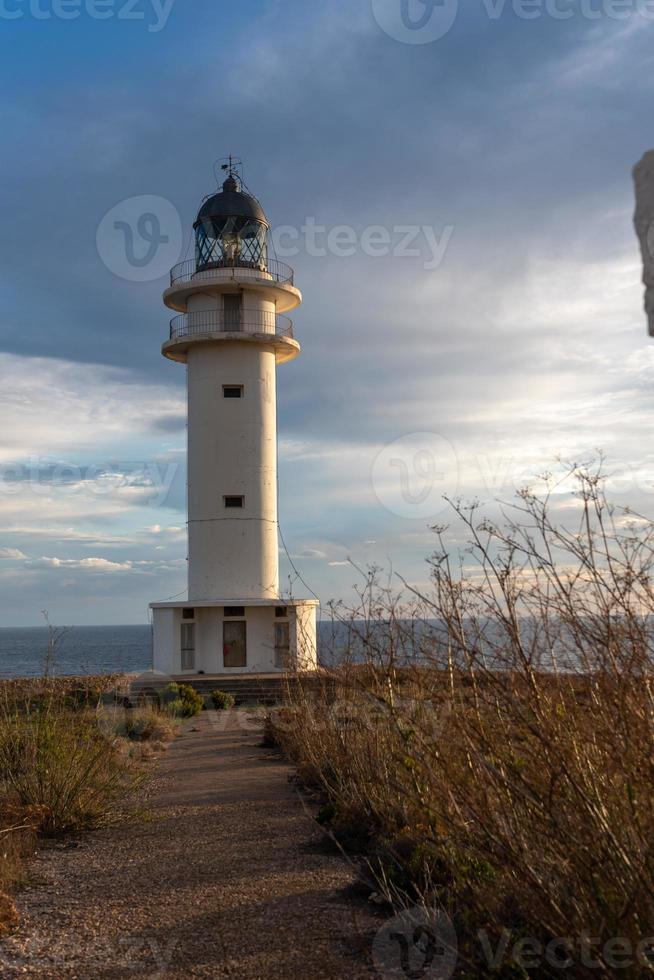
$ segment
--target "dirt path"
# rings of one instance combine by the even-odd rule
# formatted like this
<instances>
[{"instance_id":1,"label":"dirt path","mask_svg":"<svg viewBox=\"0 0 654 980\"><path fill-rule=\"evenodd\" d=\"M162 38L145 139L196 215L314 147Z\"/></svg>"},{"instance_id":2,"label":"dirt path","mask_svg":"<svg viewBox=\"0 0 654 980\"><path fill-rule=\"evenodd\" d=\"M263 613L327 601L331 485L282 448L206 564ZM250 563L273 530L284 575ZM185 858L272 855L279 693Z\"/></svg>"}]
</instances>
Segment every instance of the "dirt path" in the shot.
<instances>
[{"instance_id":1,"label":"dirt path","mask_svg":"<svg viewBox=\"0 0 654 980\"><path fill-rule=\"evenodd\" d=\"M0 945L0 977L35 976L46 978L192 977L277 978L356 978L373 976L369 964L370 935L380 924L364 904L343 893L354 877L345 860L324 850L319 833L288 782L289 767L260 746L260 732L244 712L204 713L169 749L159 764L155 789L148 806L151 818L82 837L72 846L41 851L31 869L31 884L17 896L23 924L17 933Z\"/></svg>"}]
</instances>

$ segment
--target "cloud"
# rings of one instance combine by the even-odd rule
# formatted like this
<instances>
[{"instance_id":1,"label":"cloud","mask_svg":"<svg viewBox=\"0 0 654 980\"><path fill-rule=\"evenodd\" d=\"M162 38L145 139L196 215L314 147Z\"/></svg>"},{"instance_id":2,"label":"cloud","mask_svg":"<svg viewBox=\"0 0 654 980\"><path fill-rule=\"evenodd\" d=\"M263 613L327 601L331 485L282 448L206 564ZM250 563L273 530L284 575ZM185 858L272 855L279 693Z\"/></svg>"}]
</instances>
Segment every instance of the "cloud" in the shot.
<instances>
[{"instance_id":1,"label":"cloud","mask_svg":"<svg viewBox=\"0 0 654 980\"><path fill-rule=\"evenodd\" d=\"M138 560L131 560L119 562L101 557L88 557L77 559L72 559L44 556L37 559L28 559L28 565L32 568L43 568L73 570L106 573L126 572L140 574L150 574L153 570L157 570L185 567L186 563L183 559L175 559L168 561Z\"/></svg>"},{"instance_id":2,"label":"cloud","mask_svg":"<svg viewBox=\"0 0 654 980\"><path fill-rule=\"evenodd\" d=\"M124 460L129 454L129 448L141 445L152 438L161 422L161 406L174 400L181 411L185 410L183 397L158 384L146 381L138 373L126 368L120 369L98 364L84 364L58 358L30 357L0 352L0 371L3 377L3 437L0 446L0 462L10 474L8 464L32 458L51 457L56 454L67 455L70 463L70 453L93 453L93 463L100 464L104 461L97 453L97 447L102 445L106 463L117 451Z\"/></svg>"},{"instance_id":3,"label":"cloud","mask_svg":"<svg viewBox=\"0 0 654 980\"><path fill-rule=\"evenodd\" d=\"M151 425L154 431L158 431L166 433L174 433L186 431L186 415L166 415L152 420Z\"/></svg>"},{"instance_id":4,"label":"cloud","mask_svg":"<svg viewBox=\"0 0 654 980\"><path fill-rule=\"evenodd\" d=\"M85 558L78 560L43 557L34 562L35 565L56 568L96 570L106 572L133 571L134 567L134 562L116 562L102 558L94 557Z\"/></svg>"},{"instance_id":5,"label":"cloud","mask_svg":"<svg viewBox=\"0 0 654 980\"><path fill-rule=\"evenodd\" d=\"M24 560L27 556L19 549L15 548L4 547L0 549L0 559Z\"/></svg>"},{"instance_id":6,"label":"cloud","mask_svg":"<svg viewBox=\"0 0 654 980\"><path fill-rule=\"evenodd\" d=\"M181 591L185 576L184 369L159 355L169 316L160 299L167 279L138 284L106 269L94 245L101 218L119 202L139 194L161 194L180 212L187 235L201 198L213 188L212 154L220 154L206 134L224 132L245 157L247 181L263 202L273 225L348 224L360 235L370 225L455 226L442 266L429 272L423 258L299 254L291 259L305 302L294 316L303 356L279 370L280 520L295 564L309 566L311 585L325 600L350 584L343 553L359 562L392 560L411 581L424 581L424 559L433 545L427 521L393 514L375 494L373 464L382 447L416 433L439 433L457 449L459 492L491 502L510 495L559 454L586 457L598 446L608 450L616 498L651 512L654 454L648 450L654 401L654 362L644 323L628 170L644 149L642 121L652 110L651 40L642 19L527 23L510 12L490 22L482 5L462 5L455 28L436 44L415 50L384 35L367 4L310 5L288 0L282 20L276 5L219 11L214 3L178 6L155 46L109 31L96 56L80 66L73 55L92 46L96 26L83 17L65 26L42 65L53 84L25 71L22 44L7 44L6 65L10 85L4 107L3 228L0 255L3 433L0 442L0 545L27 555L53 555L69 565L34 565L4 556L1 621L27 621L49 599L69 618L145 619L147 600ZM165 493L154 492L143 464L156 463ZM410 492L420 491L420 468L404 461ZM188 55L195 51L193 103L187 96ZM182 120L175 146L170 143L170 114ZM219 35L223 57L218 79L213 52ZM125 65L120 77L110 69L119 54ZM26 471L37 459L38 481ZM277 137L292 131L292 146ZM166 488L168 466L178 467Z\"/></svg>"}]
</instances>

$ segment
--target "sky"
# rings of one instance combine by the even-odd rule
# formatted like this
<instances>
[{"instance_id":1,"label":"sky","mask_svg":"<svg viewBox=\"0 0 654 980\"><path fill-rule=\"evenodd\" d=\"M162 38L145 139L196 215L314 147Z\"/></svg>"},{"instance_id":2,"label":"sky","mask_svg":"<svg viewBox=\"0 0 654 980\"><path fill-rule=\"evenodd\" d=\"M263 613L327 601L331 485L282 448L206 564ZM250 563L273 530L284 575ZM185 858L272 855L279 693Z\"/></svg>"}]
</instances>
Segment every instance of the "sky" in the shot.
<instances>
[{"instance_id":1,"label":"sky","mask_svg":"<svg viewBox=\"0 0 654 980\"><path fill-rule=\"evenodd\" d=\"M49 0L0 0L0 123L3 135L0 254L0 626L39 624L44 608L57 625L147 623L149 602L183 594L186 582L184 368L160 356L170 315L160 300L170 266L187 256L192 223L203 197L216 189L215 162L231 152L244 160L245 179L267 210L279 258L293 266L304 300L292 317L303 355L278 370L280 525L292 565L281 548L282 585L296 594L348 600L360 566L384 565L420 588L428 581L433 524L449 522L444 496L479 499L490 513L546 469L604 452L611 499L654 516L654 342L647 337L638 246L633 230L632 166L654 143L654 3L625 0L364 0L309 4L293 0ZM564 521L571 507L568 489L555 502ZM452 548L465 544L453 527Z\"/></svg>"}]
</instances>

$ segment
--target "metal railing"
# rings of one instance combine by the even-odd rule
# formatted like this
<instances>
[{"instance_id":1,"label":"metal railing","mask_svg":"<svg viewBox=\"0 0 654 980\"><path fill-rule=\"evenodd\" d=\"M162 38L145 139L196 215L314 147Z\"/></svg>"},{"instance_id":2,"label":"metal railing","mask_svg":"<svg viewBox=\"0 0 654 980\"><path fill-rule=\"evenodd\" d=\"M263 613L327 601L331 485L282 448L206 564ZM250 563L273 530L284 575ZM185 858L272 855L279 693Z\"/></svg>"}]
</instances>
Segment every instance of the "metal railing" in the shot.
<instances>
[{"instance_id":1,"label":"metal railing","mask_svg":"<svg viewBox=\"0 0 654 980\"><path fill-rule=\"evenodd\" d=\"M199 334L222 332L255 334L260 335L264 334L293 338L293 325L290 318L277 314L260 311L244 310L236 312L217 310L193 312L176 316L170 322L170 339L174 340L183 337Z\"/></svg>"},{"instance_id":2,"label":"metal railing","mask_svg":"<svg viewBox=\"0 0 654 980\"><path fill-rule=\"evenodd\" d=\"M268 260L265 269L254 263L243 259L236 259L232 260L224 259L198 269L196 259L189 259L174 266L170 273L170 284L185 283L214 278L217 272L231 270L234 274L238 271L244 271L268 281L272 281L285 285L293 285L294 272L292 268L279 260Z\"/></svg>"}]
</instances>

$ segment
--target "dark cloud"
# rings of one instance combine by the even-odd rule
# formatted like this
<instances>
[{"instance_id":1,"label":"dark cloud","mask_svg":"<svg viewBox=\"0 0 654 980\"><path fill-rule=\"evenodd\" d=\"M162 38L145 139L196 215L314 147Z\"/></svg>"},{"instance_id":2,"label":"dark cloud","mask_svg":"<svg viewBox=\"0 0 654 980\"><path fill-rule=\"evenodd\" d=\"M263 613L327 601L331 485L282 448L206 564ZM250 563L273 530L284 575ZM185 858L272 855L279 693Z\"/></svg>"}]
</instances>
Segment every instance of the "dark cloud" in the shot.
<instances>
[{"instance_id":1,"label":"dark cloud","mask_svg":"<svg viewBox=\"0 0 654 980\"><path fill-rule=\"evenodd\" d=\"M154 431L165 433L176 433L185 431L186 427L186 416L178 416L166 415L152 421L151 425Z\"/></svg>"},{"instance_id":2,"label":"dark cloud","mask_svg":"<svg viewBox=\"0 0 654 980\"><path fill-rule=\"evenodd\" d=\"M380 447L409 432L432 431L449 438L462 460L463 490L490 494L487 469L509 462L521 472L560 451L609 446L638 470L651 412L654 374L647 356L631 216L630 168L649 144L643 122L652 114L651 25L637 19L520 20L507 3L500 19L490 20L483 3L464 4L449 35L434 44L408 47L382 33L367 1L324 4L254 2L231 10L210 0L191 4L176 3L166 28L154 35L139 23L4 21L2 29L4 100L0 113L5 139L0 248L0 351L62 360L53 387L66 388L66 362L131 369L132 391L156 385L161 409L150 409L139 449L144 458L163 462L185 428L180 406L185 371L159 355L170 317L161 301L165 270L154 281L130 281L104 265L96 244L97 229L111 208L138 195L156 195L169 201L183 219L182 254L202 195L213 189L213 159L231 151L244 156L248 183L261 199L274 226L290 225L299 231L298 254L288 258L305 298L294 322L304 355L278 372L281 438L307 452L281 457L281 515L290 552L309 560L318 586L330 594L351 577L344 558L394 558L422 576L429 532L384 510L373 492L369 470ZM359 245L369 226L453 228L441 265L429 270L430 250L423 237L419 256L371 258ZM122 398L116 374L98 395L93 371L85 395L77 374L77 402L99 403L98 447L84 443L85 463L117 458L106 402ZM301 231L309 219L323 226L351 225L358 243L352 256L310 255ZM79 511L88 525L109 524L116 534L154 508L136 486L130 514ZM185 506L185 474L180 464L152 522ZM35 396L26 380L8 406L18 419ZM120 556L123 563L147 559L153 544L140 540ZM111 608L119 609L120 575L111 578ZM64 454L44 437L36 449L47 456ZM33 567L15 571L35 581L49 570ZM20 535L5 544L34 554ZM71 582L84 571L65 565ZM133 393L135 427L139 421L139 400ZM175 592L167 577L159 593Z\"/></svg>"}]
</instances>

